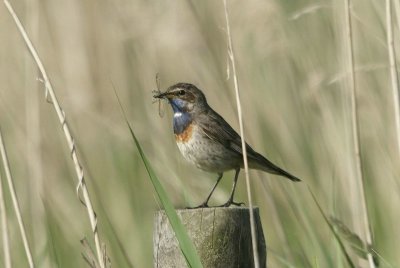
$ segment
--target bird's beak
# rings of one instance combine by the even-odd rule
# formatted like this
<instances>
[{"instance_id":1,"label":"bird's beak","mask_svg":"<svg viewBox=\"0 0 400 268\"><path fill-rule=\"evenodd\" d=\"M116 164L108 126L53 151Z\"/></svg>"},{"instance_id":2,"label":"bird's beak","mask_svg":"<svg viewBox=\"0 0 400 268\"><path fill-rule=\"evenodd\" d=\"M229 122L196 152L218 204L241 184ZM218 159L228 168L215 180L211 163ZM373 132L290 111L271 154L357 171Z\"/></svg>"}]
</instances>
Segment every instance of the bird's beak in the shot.
<instances>
[{"instance_id":1,"label":"bird's beak","mask_svg":"<svg viewBox=\"0 0 400 268\"><path fill-rule=\"evenodd\" d=\"M164 93L160 93L153 96L155 98L163 99L168 98L171 94L168 92L162 92Z\"/></svg>"}]
</instances>

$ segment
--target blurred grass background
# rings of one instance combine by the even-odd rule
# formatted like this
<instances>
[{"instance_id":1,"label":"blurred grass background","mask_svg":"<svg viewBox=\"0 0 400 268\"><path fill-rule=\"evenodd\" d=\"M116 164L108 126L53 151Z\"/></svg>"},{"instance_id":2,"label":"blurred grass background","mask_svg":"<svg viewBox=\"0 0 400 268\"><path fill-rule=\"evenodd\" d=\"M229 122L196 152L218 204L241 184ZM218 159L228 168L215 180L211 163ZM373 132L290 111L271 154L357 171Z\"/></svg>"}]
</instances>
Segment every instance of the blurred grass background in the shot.
<instances>
[{"instance_id":1,"label":"blurred grass background","mask_svg":"<svg viewBox=\"0 0 400 268\"><path fill-rule=\"evenodd\" d=\"M35 45L46 68L73 132L84 167L99 223L99 233L107 248L113 267L152 267L152 227L153 215L159 204L121 114L112 89L112 82L118 91L131 123L144 150L177 208L198 204L205 198L217 175L203 172L187 164L177 149L173 138L170 107L165 106L166 116L159 118L157 104L152 104L152 90L156 89L155 74L160 73L162 90L176 82L192 82L204 91L210 104L238 130L234 93L231 81L226 81L227 45L222 1L116 1L29 1L12 3ZM268 249L269 267L346 267L338 246L307 190L307 184L316 195L326 214L335 216L363 238L362 219L357 212L361 201L355 187L355 163L352 147L349 80L345 45L344 6L342 1L229 1L230 20L248 142L274 162L302 179L304 183L296 184L281 178L256 171L250 172L255 202L260 208ZM35 261L38 267L86 267L81 255L83 249L79 241L86 236L91 241L90 225L84 210L75 194L76 180L69 152L52 106L45 102L43 85L39 82L37 69L5 7L0 6L0 120ZM399 225L400 169L394 123L394 111L388 64L384 1L353 0L352 7L361 150L369 216L374 239L374 247L382 257L381 267L400 267L398 249ZM8 193L6 193L13 262L16 268L27 265ZM217 189L213 202L218 205L227 199L233 175L230 171ZM399 52L399 4L394 15L395 46ZM236 199L246 201L244 179L241 175ZM360 260L359 264L364 267L367 262Z\"/></svg>"}]
</instances>

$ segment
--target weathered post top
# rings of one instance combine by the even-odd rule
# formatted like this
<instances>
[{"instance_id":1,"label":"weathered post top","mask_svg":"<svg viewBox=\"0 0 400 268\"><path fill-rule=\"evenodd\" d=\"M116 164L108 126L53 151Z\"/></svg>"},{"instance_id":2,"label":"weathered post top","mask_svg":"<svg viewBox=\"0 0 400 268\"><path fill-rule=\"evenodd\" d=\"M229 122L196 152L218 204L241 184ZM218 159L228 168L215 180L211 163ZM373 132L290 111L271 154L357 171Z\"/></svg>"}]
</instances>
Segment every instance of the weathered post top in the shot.
<instances>
[{"instance_id":1,"label":"weathered post top","mask_svg":"<svg viewBox=\"0 0 400 268\"><path fill-rule=\"evenodd\" d=\"M254 267L252 246L251 239L249 208L243 207L230 207L228 208L209 208L177 210L178 215L182 221L199 254L204 268L222 267L226 268L233 267ZM154 267L164 268L181 267L187 267L185 260L179 248L178 242L166 216L165 212L162 210L156 212L155 216L153 238ZM266 247L258 209L253 207L255 218L259 258L260 262L260 267L266 267Z\"/></svg>"}]
</instances>

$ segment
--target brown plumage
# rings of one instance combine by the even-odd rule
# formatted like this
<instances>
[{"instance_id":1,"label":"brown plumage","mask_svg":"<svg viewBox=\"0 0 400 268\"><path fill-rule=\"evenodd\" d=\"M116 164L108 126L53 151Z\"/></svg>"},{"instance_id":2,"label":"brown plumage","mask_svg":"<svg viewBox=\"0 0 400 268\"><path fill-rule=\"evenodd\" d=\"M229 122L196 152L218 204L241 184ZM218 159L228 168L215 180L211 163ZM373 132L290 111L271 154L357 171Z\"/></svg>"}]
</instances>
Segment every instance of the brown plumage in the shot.
<instances>
[{"instance_id":1,"label":"brown plumage","mask_svg":"<svg viewBox=\"0 0 400 268\"><path fill-rule=\"evenodd\" d=\"M208 105L206 98L202 91L192 84L184 83L179 83L168 88L166 92L153 96L156 98L163 98L168 100L174 112L173 126L177 144L183 156L199 168L206 171L217 173L219 176L216 183L207 198L199 207L208 207L208 202L213 192L221 179L224 172L230 170L236 170L231 196L228 201L221 206L240 205L242 203L234 203L233 199L239 172L243 165L243 157L241 139L240 135L217 113ZM246 144L247 157L250 168L259 170L285 177L293 181L301 181L299 179L274 164Z\"/></svg>"}]
</instances>

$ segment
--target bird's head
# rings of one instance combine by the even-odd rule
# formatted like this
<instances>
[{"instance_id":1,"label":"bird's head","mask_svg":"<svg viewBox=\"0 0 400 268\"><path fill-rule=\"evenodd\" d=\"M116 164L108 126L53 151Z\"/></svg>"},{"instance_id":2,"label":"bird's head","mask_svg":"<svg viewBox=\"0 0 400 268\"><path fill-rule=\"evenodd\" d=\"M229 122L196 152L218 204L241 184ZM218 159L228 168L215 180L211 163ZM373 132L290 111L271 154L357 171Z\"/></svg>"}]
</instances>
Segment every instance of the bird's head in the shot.
<instances>
[{"instance_id":1,"label":"bird's head","mask_svg":"<svg viewBox=\"0 0 400 268\"><path fill-rule=\"evenodd\" d=\"M208 105L207 104L205 96L202 91L192 84L186 83L178 83L168 88L165 92L155 95L154 98L167 99L171 105L174 112L190 112L188 113L199 111Z\"/></svg>"}]
</instances>

